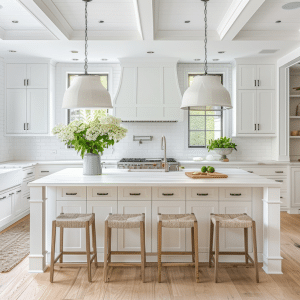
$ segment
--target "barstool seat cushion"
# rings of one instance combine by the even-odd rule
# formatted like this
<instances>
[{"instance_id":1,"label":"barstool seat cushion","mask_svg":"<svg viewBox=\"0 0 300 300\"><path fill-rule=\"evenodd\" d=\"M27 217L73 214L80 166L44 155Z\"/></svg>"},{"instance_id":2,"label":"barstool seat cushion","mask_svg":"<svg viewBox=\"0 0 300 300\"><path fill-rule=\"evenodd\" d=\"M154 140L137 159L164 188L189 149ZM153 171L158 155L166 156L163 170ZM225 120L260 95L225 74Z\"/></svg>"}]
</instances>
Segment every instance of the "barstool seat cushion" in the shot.
<instances>
[{"instance_id":1,"label":"barstool seat cushion","mask_svg":"<svg viewBox=\"0 0 300 300\"><path fill-rule=\"evenodd\" d=\"M71 228L83 228L86 226L86 222L89 222L91 225L91 222L93 222L95 218L95 215L93 214L85 214L65 213L67 214L61 213L56 219L56 226L58 227Z\"/></svg>"},{"instance_id":2,"label":"barstool seat cushion","mask_svg":"<svg viewBox=\"0 0 300 300\"><path fill-rule=\"evenodd\" d=\"M143 214L110 214L106 219L107 222L108 220L108 227L111 228L140 228L140 222L145 222L145 215Z\"/></svg>"},{"instance_id":3,"label":"barstool seat cushion","mask_svg":"<svg viewBox=\"0 0 300 300\"><path fill-rule=\"evenodd\" d=\"M194 222L197 221L197 220L194 214L159 214L158 217L158 222L162 221L162 227L171 228L189 228L194 227Z\"/></svg>"},{"instance_id":4,"label":"barstool seat cushion","mask_svg":"<svg viewBox=\"0 0 300 300\"><path fill-rule=\"evenodd\" d=\"M219 227L222 228L251 228L252 226L252 218L246 214L211 214L211 219L214 225L216 225L217 220L219 223Z\"/></svg>"}]
</instances>

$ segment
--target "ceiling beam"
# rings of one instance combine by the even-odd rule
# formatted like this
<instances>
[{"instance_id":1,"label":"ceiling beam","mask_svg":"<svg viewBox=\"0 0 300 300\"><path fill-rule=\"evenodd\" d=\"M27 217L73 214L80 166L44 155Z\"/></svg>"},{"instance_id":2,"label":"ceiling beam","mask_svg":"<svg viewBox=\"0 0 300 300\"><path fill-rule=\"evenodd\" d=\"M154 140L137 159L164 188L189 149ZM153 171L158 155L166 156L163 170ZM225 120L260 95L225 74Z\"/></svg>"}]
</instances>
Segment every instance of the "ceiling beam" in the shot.
<instances>
[{"instance_id":1,"label":"ceiling beam","mask_svg":"<svg viewBox=\"0 0 300 300\"><path fill-rule=\"evenodd\" d=\"M153 0L134 0L138 9L138 17L140 30L142 39L145 40L154 40L154 23L153 4Z\"/></svg>"},{"instance_id":2,"label":"ceiling beam","mask_svg":"<svg viewBox=\"0 0 300 300\"><path fill-rule=\"evenodd\" d=\"M71 28L62 23L51 11L45 4L43 0L16 0L28 11L42 24L59 40L69 40L72 32Z\"/></svg>"},{"instance_id":3,"label":"ceiling beam","mask_svg":"<svg viewBox=\"0 0 300 300\"><path fill-rule=\"evenodd\" d=\"M217 29L217 31L220 37L220 40L233 40L235 36L239 33L249 20L265 1L266 0L234 0L230 6L224 17L221 21Z\"/></svg>"}]
</instances>

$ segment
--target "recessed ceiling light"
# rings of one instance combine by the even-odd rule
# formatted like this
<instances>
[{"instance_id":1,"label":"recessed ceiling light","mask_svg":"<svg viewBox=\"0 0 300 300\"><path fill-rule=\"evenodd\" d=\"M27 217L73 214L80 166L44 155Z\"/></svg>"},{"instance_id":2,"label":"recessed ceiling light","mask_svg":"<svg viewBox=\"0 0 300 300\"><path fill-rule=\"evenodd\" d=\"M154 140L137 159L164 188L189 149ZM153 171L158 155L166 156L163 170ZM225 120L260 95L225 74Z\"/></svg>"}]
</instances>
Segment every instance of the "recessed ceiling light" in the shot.
<instances>
[{"instance_id":1,"label":"recessed ceiling light","mask_svg":"<svg viewBox=\"0 0 300 300\"><path fill-rule=\"evenodd\" d=\"M13 20L12 23L19 23L19 21L15 20Z\"/></svg>"},{"instance_id":2,"label":"recessed ceiling light","mask_svg":"<svg viewBox=\"0 0 300 300\"><path fill-rule=\"evenodd\" d=\"M213 59L213 61L219 61L219 59Z\"/></svg>"},{"instance_id":3,"label":"recessed ceiling light","mask_svg":"<svg viewBox=\"0 0 300 300\"><path fill-rule=\"evenodd\" d=\"M277 20L277 21L274 22L276 23L281 23L281 20Z\"/></svg>"},{"instance_id":4,"label":"recessed ceiling light","mask_svg":"<svg viewBox=\"0 0 300 300\"><path fill-rule=\"evenodd\" d=\"M217 53L222 54L226 53L224 52L226 51L220 51Z\"/></svg>"},{"instance_id":5,"label":"recessed ceiling light","mask_svg":"<svg viewBox=\"0 0 300 300\"><path fill-rule=\"evenodd\" d=\"M289 3L285 4L281 7L286 10L291 10L300 8L300 2L291 2Z\"/></svg>"},{"instance_id":6,"label":"recessed ceiling light","mask_svg":"<svg viewBox=\"0 0 300 300\"><path fill-rule=\"evenodd\" d=\"M100 20L99 23L104 23L104 21L102 20Z\"/></svg>"},{"instance_id":7,"label":"recessed ceiling light","mask_svg":"<svg viewBox=\"0 0 300 300\"><path fill-rule=\"evenodd\" d=\"M18 51L13 50L9 50L9 52L10 52L14 53Z\"/></svg>"},{"instance_id":8,"label":"recessed ceiling light","mask_svg":"<svg viewBox=\"0 0 300 300\"><path fill-rule=\"evenodd\" d=\"M74 59L76 58L72 59L74 61L78 61L80 59Z\"/></svg>"},{"instance_id":9,"label":"recessed ceiling light","mask_svg":"<svg viewBox=\"0 0 300 300\"><path fill-rule=\"evenodd\" d=\"M146 52L149 54L153 54L155 52L151 51Z\"/></svg>"},{"instance_id":10,"label":"recessed ceiling light","mask_svg":"<svg viewBox=\"0 0 300 300\"><path fill-rule=\"evenodd\" d=\"M186 20L185 23L190 23L190 20Z\"/></svg>"},{"instance_id":11,"label":"recessed ceiling light","mask_svg":"<svg viewBox=\"0 0 300 300\"><path fill-rule=\"evenodd\" d=\"M75 50L74 50L73 50L70 52L75 54L79 52Z\"/></svg>"},{"instance_id":12,"label":"recessed ceiling light","mask_svg":"<svg viewBox=\"0 0 300 300\"><path fill-rule=\"evenodd\" d=\"M109 59L102 59L102 61L107 61Z\"/></svg>"},{"instance_id":13,"label":"recessed ceiling light","mask_svg":"<svg viewBox=\"0 0 300 300\"><path fill-rule=\"evenodd\" d=\"M194 59L194 61L200 61L202 59Z\"/></svg>"}]
</instances>

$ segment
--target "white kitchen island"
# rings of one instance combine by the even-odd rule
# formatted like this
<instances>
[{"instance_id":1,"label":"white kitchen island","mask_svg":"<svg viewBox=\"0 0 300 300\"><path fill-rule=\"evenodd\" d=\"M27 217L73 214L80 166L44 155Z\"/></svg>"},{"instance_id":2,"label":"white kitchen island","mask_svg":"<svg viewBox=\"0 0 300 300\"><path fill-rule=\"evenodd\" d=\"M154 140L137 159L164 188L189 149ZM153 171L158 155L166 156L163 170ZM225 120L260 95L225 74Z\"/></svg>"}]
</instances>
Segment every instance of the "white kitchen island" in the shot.
<instances>
[{"instance_id":1,"label":"white kitchen island","mask_svg":"<svg viewBox=\"0 0 300 300\"><path fill-rule=\"evenodd\" d=\"M210 213L247 213L257 222L258 258L263 264L264 271L269 274L281 274L280 237L280 183L239 169L221 169L229 177L225 179L192 179L185 176L184 171L174 172L128 172L128 170L105 169L102 176L83 176L81 167L63 170L30 183L30 243L29 272L44 272L50 259L51 239L51 223L61 212L70 213L96 213L97 250L99 262L103 261L104 231L104 220L109 213L146 213L146 240L147 262L156 262L157 236L157 213L195 213L199 225L199 259L202 263L208 261ZM174 229L164 228L163 239L163 251L190 251L191 246L190 233L187 229ZM127 251L134 251L139 249L139 234L138 229L119 230L112 231L112 250ZM220 251L244 251L243 229L221 229L220 234ZM64 240L65 251L85 251L85 232L81 229L65 229ZM244 261L244 256L220 256L220 261ZM167 261L189 261L191 257L172 256L164 258ZM136 261L139 257L118 256L114 261ZM65 261L84 262L85 256L79 256L66 257ZM252 245L250 241L249 248L250 256L252 253Z\"/></svg>"}]
</instances>

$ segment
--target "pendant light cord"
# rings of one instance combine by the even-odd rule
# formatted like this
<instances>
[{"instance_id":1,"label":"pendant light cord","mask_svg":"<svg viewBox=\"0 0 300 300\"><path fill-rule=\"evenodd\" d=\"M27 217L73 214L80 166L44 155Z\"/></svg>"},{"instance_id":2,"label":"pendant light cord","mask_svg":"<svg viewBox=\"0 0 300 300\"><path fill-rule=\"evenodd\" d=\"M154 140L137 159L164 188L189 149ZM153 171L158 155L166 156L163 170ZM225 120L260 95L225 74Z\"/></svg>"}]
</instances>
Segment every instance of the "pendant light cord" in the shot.
<instances>
[{"instance_id":1,"label":"pendant light cord","mask_svg":"<svg viewBox=\"0 0 300 300\"><path fill-rule=\"evenodd\" d=\"M88 67L88 57L87 59L88 53L87 49L88 47L88 35L87 30L88 32L87 23L87 19L88 15L87 10L87 5L88 1L87 0L83 0L85 1L85 63L84 67L85 71L85 75L89 74L87 73Z\"/></svg>"},{"instance_id":2,"label":"pendant light cord","mask_svg":"<svg viewBox=\"0 0 300 300\"><path fill-rule=\"evenodd\" d=\"M209 0L202 0L204 3L204 14L205 30L205 35L204 42L205 52L204 69L204 74L207 75L208 68L207 63L207 26L208 28L207 23L207 1Z\"/></svg>"}]
</instances>

